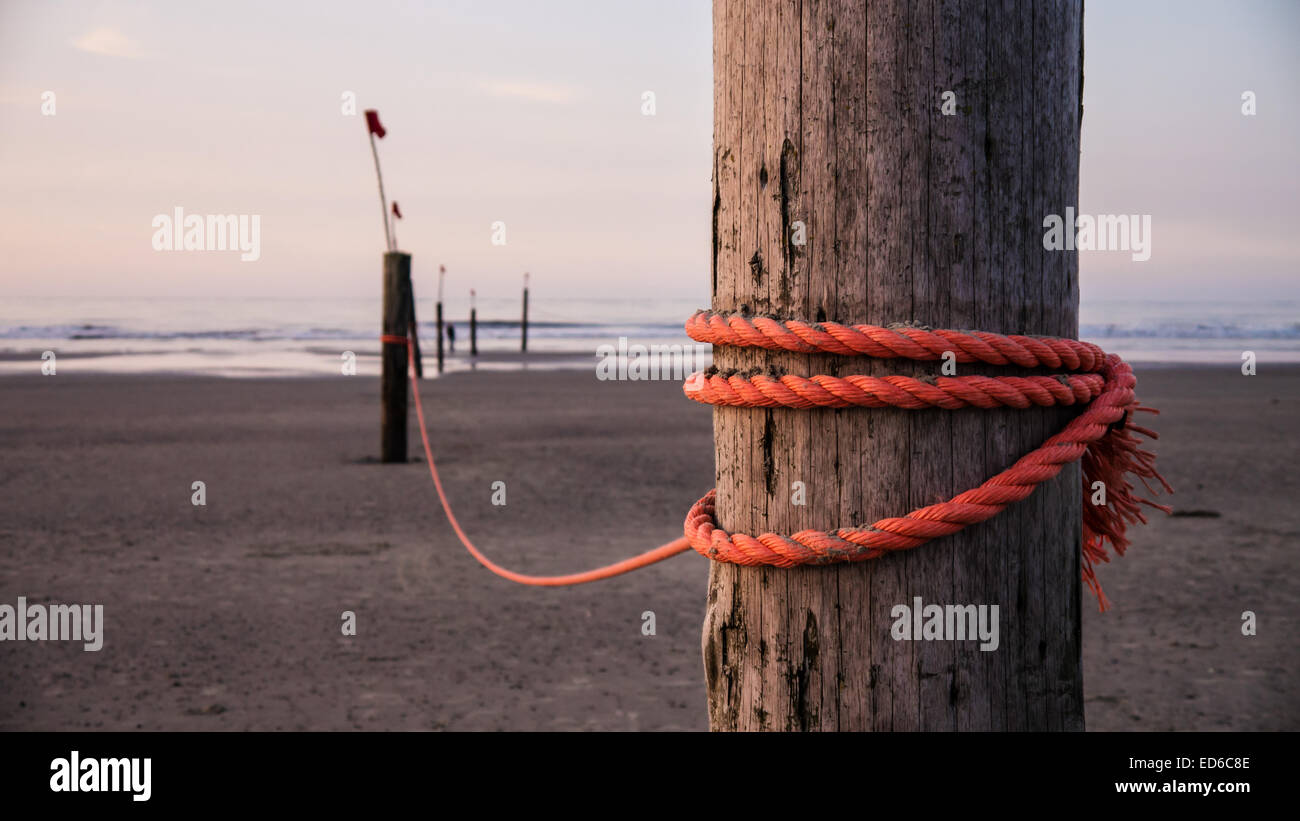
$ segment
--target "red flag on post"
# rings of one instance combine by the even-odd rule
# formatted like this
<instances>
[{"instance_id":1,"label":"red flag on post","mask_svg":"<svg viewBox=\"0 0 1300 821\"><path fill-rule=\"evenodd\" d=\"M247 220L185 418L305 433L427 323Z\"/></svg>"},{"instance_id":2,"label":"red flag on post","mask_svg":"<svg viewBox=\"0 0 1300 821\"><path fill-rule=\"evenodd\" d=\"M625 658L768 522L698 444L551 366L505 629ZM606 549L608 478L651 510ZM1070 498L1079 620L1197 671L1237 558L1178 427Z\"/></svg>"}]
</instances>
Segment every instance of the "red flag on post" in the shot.
<instances>
[{"instance_id":1,"label":"red flag on post","mask_svg":"<svg viewBox=\"0 0 1300 821\"><path fill-rule=\"evenodd\" d=\"M384 226L387 250L391 252L396 250L390 227L388 215L388 208L384 192L382 177L375 141L376 136L382 139L387 133L379 119L377 110L367 108L365 112L369 140L374 160L381 202L381 214Z\"/></svg>"},{"instance_id":2,"label":"red flag on post","mask_svg":"<svg viewBox=\"0 0 1300 821\"><path fill-rule=\"evenodd\" d=\"M403 217L397 202L395 200L392 204L392 211L395 217L401 220Z\"/></svg>"}]
</instances>

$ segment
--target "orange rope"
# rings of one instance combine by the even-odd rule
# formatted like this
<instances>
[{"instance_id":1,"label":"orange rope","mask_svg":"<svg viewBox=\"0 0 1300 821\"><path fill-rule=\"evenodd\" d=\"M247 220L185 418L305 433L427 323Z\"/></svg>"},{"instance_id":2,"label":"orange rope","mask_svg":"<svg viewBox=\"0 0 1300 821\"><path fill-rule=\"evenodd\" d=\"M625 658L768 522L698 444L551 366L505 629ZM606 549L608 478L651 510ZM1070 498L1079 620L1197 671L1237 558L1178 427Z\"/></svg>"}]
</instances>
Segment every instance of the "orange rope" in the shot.
<instances>
[{"instance_id":1,"label":"orange rope","mask_svg":"<svg viewBox=\"0 0 1300 821\"><path fill-rule=\"evenodd\" d=\"M951 350L957 362L968 363L978 361L998 365L1014 364L1024 367L1065 368L1090 372L1100 371L1106 355L1098 346L1076 340L996 334L973 331L932 330L909 325L885 327L866 325L847 326L831 322L811 324L795 320L783 322L761 316L750 319L736 315L727 317L707 311L699 311L686 322L686 330L691 339L716 345L747 346L801 353L821 353L934 361Z\"/></svg>"},{"instance_id":2,"label":"orange rope","mask_svg":"<svg viewBox=\"0 0 1300 821\"><path fill-rule=\"evenodd\" d=\"M698 342L810 353L829 353L934 361L950 350L957 361L1075 369L1096 373L1063 376L1052 388L1052 378L971 376L936 380L936 385L904 377L727 378L694 374L685 386L686 396L703 402L758 407L784 406L801 408L818 406L983 407L1088 403L1088 408L1054 437L981 485L950 500L858 528L842 528L832 532L805 530L791 536L730 534L715 525L716 489L697 502L688 515L684 529L694 549L711 559L740 564L781 566L869 560L895 550L908 549L991 518L1011 503L1025 499L1037 485L1056 476L1064 465L1083 458L1085 493L1097 479L1105 484L1107 505L1083 504L1083 576L1104 610L1107 604L1095 575L1094 563L1108 560L1107 541L1119 556L1127 549L1126 524L1146 521L1139 504L1170 510L1135 495L1124 475L1135 474L1152 493L1147 479L1158 480L1167 492L1173 491L1154 468L1154 454L1139 449L1136 433L1155 439L1156 433L1131 423L1133 411L1157 412L1137 404L1132 367L1094 345L1072 340L897 326L844 325L729 316L700 311L687 322L687 333Z\"/></svg>"},{"instance_id":3,"label":"orange rope","mask_svg":"<svg viewBox=\"0 0 1300 821\"><path fill-rule=\"evenodd\" d=\"M1137 496L1125 474L1137 476L1151 493L1150 478L1173 491L1154 468L1154 454L1139 449L1135 433L1155 439L1154 431L1132 424L1133 411L1157 412L1137 404L1131 367L1093 344L1065 339L930 329L907 325L888 327L788 321L699 311L686 324L686 333L698 342L804 353L822 353L934 361L950 352L956 361L1083 371L1053 376L999 377L939 377L933 381L901 376L790 376L693 374L684 385L685 396L703 403L744 407L811 407L992 408L1086 404L1087 408L1058 434L985 483L950 500L865 526L826 532L807 529L791 536L728 534L715 521L716 489L692 506L684 526L685 537L616 564L565 576L530 576L509 571L490 561L469 540L452 512L434 463L407 339L385 334L382 341L407 344L409 367L426 458L442 507L463 545L485 567L501 577L528 585L563 586L605 579L651 564L691 548L713 560L748 565L792 566L869 560L896 550L908 549L991 518L1010 504L1024 499L1041 483L1056 476L1065 464L1082 459L1085 494L1096 480L1105 482L1107 505L1083 505L1083 576L1104 609L1108 605L1095 576L1094 563L1109 560L1106 543L1120 556L1127 549L1126 524L1145 522L1141 503L1169 512L1169 508Z\"/></svg>"},{"instance_id":4,"label":"orange rope","mask_svg":"<svg viewBox=\"0 0 1300 821\"><path fill-rule=\"evenodd\" d=\"M818 375L808 378L787 375L777 378L761 375L751 377L696 374L683 386L687 397L703 403L741 407L840 408L855 406L877 408L892 406L909 409L932 407L954 409L972 406L983 408L1086 404L1101 393L1105 381L1100 374L1062 376L998 377L975 376L957 377L940 377L933 383L906 376L869 377L856 375L845 377Z\"/></svg>"},{"instance_id":5,"label":"orange rope","mask_svg":"<svg viewBox=\"0 0 1300 821\"><path fill-rule=\"evenodd\" d=\"M601 580L626 573L657 562L688 550L691 546L686 538L680 538L652 550L613 564L578 573L556 576L537 576L522 574L504 568L488 559L470 540L461 527L451 508L439 476L433 456L425 422L415 370L408 343L408 366L422 441L428 467L444 512L464 547L487 569L498 576L520 584L536 586L569 586ZM389 341L386 334L383 341Z\"/></svg>"}]
</instances>

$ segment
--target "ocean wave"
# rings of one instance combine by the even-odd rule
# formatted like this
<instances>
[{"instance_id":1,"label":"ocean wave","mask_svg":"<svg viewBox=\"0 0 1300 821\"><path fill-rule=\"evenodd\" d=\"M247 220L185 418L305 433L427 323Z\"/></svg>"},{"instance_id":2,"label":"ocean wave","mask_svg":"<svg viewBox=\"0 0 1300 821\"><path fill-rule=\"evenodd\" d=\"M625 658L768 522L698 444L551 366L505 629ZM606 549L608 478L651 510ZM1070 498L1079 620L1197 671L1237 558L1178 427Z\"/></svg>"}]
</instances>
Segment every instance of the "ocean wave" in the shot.
<instances>
[{"instance_id":1,"label":"ocean wave","mask_svg":"<svg viewBox=\"0 0 1300 821\"><path fill-rule=\"evenodd\" d=\"M192 329L147 327L132 320L115 324L92 322L81 323L17 324L0 327L0 340L133 340L198 342L205 341L290 342L377 339L380 322L376 321L323 325L286 323L275 325L247 324L235 327L211 327ZM1300 319L1280 318L1275 314L1270 317L1183 318L1167 317L1149 320L1136 319L1108 322L1084 322L1080 327L1081 339L1257 340L1300 340ZM529 320L529 338L614 341L623 336L634 342L668 339L686 339L682 322L635 321L624 323L587 323L571 321ZM519 319L481 319L477 324L480 338L496 339L519 335ZM456 327L457 336L468 338L468 319L457 317L446 321ZM423 316L418 324L421 336L434 337L436 324Z\"/></svg>"},{"instance_id":2,"label":"ocean wave","mask_svg":"<svg viewBox=\"0 0 1300 821\"><path fill-rule=\"evenodd\" d=\"M197 330L155 330L126 326L91 324L24 325L0 327L0 339L19 340L52 340L250 341L257 342L331 340L363 340L378 337L378 323L364 328L349 327L214 328ZM621 335L635 339L685 336L681 324L612 325L530 320L528 326L530 338L615 339ZM487 338L519 334L520 320L481 320L477 322L478 334ZM421 334L427 336L436 334L436 322L421 320L418 327ZM456 326L458 334L468 335L468 320L454 319L445 324Z\"/></svg>"},{"instance_id":3,"label":"ocean wave","mask_svg":"<svg viewBox=\"0 0 1300 821\"><path fill-rule=\"evenodd\" d=\"M1250 324L1233 322L1169 321L1152 323L1096 323L1080 325L1080 338L1091 339L1132 338L1225 340L1230 339L1276 339L1281 340L1300 339L1300 322L1287 322Z\"/></svg>"}]
</instances>

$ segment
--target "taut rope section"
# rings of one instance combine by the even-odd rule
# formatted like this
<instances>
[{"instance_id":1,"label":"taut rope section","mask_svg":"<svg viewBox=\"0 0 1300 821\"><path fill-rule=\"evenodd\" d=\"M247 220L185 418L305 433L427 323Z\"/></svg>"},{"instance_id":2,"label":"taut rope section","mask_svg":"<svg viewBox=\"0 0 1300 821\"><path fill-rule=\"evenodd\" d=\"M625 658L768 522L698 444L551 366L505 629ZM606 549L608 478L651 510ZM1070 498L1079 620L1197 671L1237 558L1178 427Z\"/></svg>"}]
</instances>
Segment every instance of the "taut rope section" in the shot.
<instances>
[{"instance_id":1,"label":"taut rope section","mask_svg":"<svg viewBox=\"0 0 1300 821\"><path fill-rule=\"evenodd\" d=\"M1107 505L1083 505L1083 577L1105 610L1107 603L1095 576L1095 562L1108 561L1107 542L1118 556L1127 549L1126 525L1146 521L1140 505L1170 510L1137 495L1125 474L1136 475L1151 494L1151 478L1173 492L1154 467L1154 454L1140 449L1136 433L1155 440L1157 433L1132 423L1134 411L1157 412L1137 404L1133 371L1121 359L1089 343L1063 339L922 328L799 322L698 311L686 324L687 335L699 342L782 351L936 361L950 351L956 361L1075 371L1054 376L1000 377L972 376L935 378L934 383L909 377L754 376L695 373L683 388L690 399L710 404L744 407L812 407L991 408L1086 404L1087 408L1058 434L980 486L941 503L920 508L900 518L886 518L864 527L841 528L831 532L807 530L789 536L730 534L716 526L714 490L693 505L685 521L685 537L616 564L565 576L529 576L509 571L488 560L468 539L452 512L434 463L407 339L385 335L382 341L405 344L425 456L444 511L466 549L491 572L518 583L545 586L573 585L612 577L659 561L690 548L713 560L746 565L792 566L869 560L893 551L908 549L990 518L1008 506L1029 496L1037 485L1057 475L1065 464L1083 459L1085 501L1094 481L1105 482Z\"/></svg>"}]
</instances>

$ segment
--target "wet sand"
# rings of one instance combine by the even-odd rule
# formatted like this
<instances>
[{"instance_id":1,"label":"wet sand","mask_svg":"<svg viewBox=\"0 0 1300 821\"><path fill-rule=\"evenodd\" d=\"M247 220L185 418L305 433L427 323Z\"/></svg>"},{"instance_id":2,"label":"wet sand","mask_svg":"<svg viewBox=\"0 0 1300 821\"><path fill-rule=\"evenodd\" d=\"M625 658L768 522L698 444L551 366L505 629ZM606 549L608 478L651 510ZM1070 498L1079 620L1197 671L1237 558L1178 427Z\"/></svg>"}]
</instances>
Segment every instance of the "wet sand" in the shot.
<instances>
[{"instance_id":1,"label":"wet sand","mask_svg":"<svg viewBox=\"0 0 1300 821\"><path fill-rule=\"evenodd\" d=\"M0 642L0 729L706 729L707 723L699 645L708 567L694 552L614 580L564 590L520 587L489 574L468 556L445 521L423 463L378 465L378 381L361 377L244 380L174 376L67 375L0 377L0 603L103 603L104 648L96 654L69 642ZM1084 602L1086 724L1093 730L1300 729L1300 474L1300 368L1262 369L1254 378L1226 368L1138 369L1141 397L1161 409L1159 457L1181 515L1138 529L1130 555L1099 570L1114 609L1103 615ZM686 508L712 484L711 414L667 382L596 382L591 370L456 373L422 385L438 462L462 525L492 558L523 573L563 573L608 563L677 537ZM1245 609L1258 615L1258 636L1244 637L1239 627ZM341 635L343 611L356 613L357 636ZM206 507L190 504L194 481L206 483ZM507 505L492 505L492 484L506 482ZM656 636L641 634L644 611L655 613ZM419 438L412 424L410 453L419 455Z\"/></svg>"}]
</instances>

